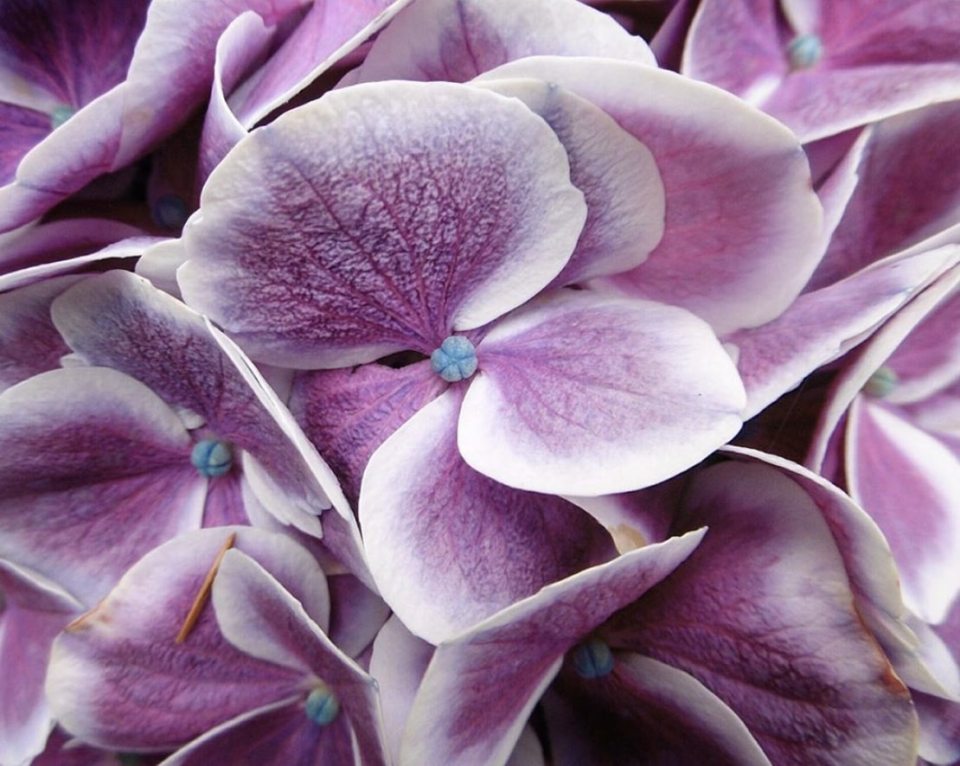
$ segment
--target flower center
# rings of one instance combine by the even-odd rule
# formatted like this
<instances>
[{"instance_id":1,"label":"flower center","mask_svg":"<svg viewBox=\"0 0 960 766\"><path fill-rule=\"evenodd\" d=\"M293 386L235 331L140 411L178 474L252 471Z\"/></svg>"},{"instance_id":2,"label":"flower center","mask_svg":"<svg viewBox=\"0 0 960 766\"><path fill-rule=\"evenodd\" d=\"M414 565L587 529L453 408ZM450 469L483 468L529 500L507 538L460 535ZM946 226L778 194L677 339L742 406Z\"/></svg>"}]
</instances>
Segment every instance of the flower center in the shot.
<instances>
[{"instance_id":1,"label":"flower center","mask_svg":"<svg viewBox=\"0 0 960 766\"><path fill-rule=\"evenodd\" d=\"M195 444L191 453L191 463L202 475L211 478L224 475L230 471L233 459L232 446L227 442L214 439L203 439Z\"/></svg>"},{"instance_id":2,"label":"flower center","mask_svg":"<svg viewBox=\"0 0 960 766\"><path fill-rule=\"evenodd\" d=\"M816 34L802 34L795 37L790 43L787 51L792 70L801 70L811 68L822 58L823 48L821 39Z\"/></svg>"},{"instance_id":3,"label":"flower center","mask_svg":"<svg viewBox=\"0 0 960 766\"><path fill-rule=\"evenodd\" d=\"M50 119L51 129L55 129L59 127L72 117L77 112L74 108L67 105L62 105L54 108L50 114Z\"/></svg>"},{"instance_id":4,"label":"flower center","mask_svg":"<svg viewBox=\"0 0 960 766\"><path fill-rule=\"evenodd\" d=\"M327 726L335 720L339 712L339 702L333 692L327 686L320 686L311 690L306 700L305 707L306 715L311 721L319 726Z\"/></svg>"},{"instance_id":5,"label":"flower center","mask_svg":"<svg viewBox=\"0 0 960 766\"><path fill-rule=\"evenodd\" d=\"M572 666L579 676L585 679L595 679L608 675L614 668L614 658L610 649L606 642L595 638L578 645L572 652Z\"/></svg>"},{"instance_id":6,"label":"flower center","mask_svg":"<svg viewBox=\"0 0 960 766\"><path fill-rule=\"evenodd\" d=\"M478 362L475 348L471 341L464 336L452 335L444 340L440 346L431 354L431 368L444 380L451 383L467 379L477 370Z\"/></svg>"},{"instance_id":7,"label":"flower center","mask_svg":"<svg viewBox=\"0 0 960 766\"><path fill-rule=\"evenodd\" d=\"M887 366L882 366L876 370L863 387L863 391L868 395L875 398L883 398L891 394L897 386L899 382L899 377L893 369Z\"/></svg>"},{"instance_id":8,"label":"flower center","mask_svg":"<svg viewBox=\"0 0 960 766\"><path fill-rule=\"evenodd\" d=\"M182 198L173 194L165 194L156 199L151 212L154 222L167 229L176 230L181 229L187 219L189 214L186 204Z\"/></svg>"}]
</instances>

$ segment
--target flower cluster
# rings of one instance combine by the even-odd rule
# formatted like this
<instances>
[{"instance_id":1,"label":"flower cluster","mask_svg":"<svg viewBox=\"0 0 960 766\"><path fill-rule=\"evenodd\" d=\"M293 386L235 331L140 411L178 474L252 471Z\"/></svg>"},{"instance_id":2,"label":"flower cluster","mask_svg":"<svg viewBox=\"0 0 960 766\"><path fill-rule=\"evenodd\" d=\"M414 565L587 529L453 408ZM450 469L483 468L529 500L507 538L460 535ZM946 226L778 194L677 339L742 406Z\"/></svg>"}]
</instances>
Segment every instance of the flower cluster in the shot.
<instances>
[{"instance_id":1,"label":"flower cluster","mask_svg":"<svg viewBox=\"0 0 960 766\"><path fill-rule=\"evenodd\" d=\"M955 0L325 0L8 0L0 15L0 766L227 765L391 766L960 765L960 152L960 7Z\"/></svg>"}]
</instances>

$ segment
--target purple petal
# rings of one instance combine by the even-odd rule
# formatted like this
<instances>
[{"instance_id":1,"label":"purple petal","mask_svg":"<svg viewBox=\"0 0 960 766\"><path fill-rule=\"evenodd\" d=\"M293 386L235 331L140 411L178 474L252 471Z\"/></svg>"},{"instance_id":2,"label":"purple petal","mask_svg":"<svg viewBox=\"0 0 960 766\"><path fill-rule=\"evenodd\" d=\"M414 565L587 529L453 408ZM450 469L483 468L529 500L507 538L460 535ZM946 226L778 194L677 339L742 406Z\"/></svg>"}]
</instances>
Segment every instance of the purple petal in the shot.
<instances>
[{"instance_id":1,"label":"purple petal","mask_svg":"<svg viewBox=\"0 0 960 766\"><path fill-rule=\"evenodd\" d=\"M296 377L289 403L291 411L343 484L347 496L354 504L359 496L361 477L371 455L387 438L421 408L441 394L447 384L430 369L429 362L423 361L397 369L377 364L365 365L347 370L320 371L301 373Z\"/></svg>"},{"instance_id":2,"label":"purple petal","mask_svg":"<svg viewBox=\"0 0 960 766\"><path fill-rule=\"evenodd\" d=\"M533 296L561 270L571 254L586 213L581 194L570 185L565 153L550 129L519 102L476 89L443 83L393 83L344 89L286 114L242 143L209 179L201 201L203 215L186 228L186 244L191 258L177 274L187 303L212 317L258 360L291 367L344 367L410 348L429 355L455 329L470 329L486 323ZM344 123L345 110L355 117Z\"/></svg>"},{"instance_id":3,"label":"purple petal","mask_svg":"<svg viewBox=\"0 0 960 766\"><path fill-rule=\"evenodd\" d=\"M312 4L301 21L276 52L241 88L234 96L238 118L244 126L250 127L284 104L335 63L385 26L411 0L358 0L350 3Z\"/></svg>"},{"instance_id":4,"label":"purple petal","mask_svg":"<svg viewBox=\"0 0 960 766\"><path fill-rule=\"evenodd\" d=\"M412 632L435 644L546 584L606 558L612 553L609 538L588 515L559 498L518 491L496 483L470 469L460 457L456 447L455 422L460 399L457 391L449 391L419 411L378 449L370 460L361 489L359 515L371 568L382 596Z\"/></svg>"},{"instance_id":5,"label":"purple petal","mask_svg":"<svg viewBox=\"0 0 960 766\"><path fill-rule=\"evenodd\" d=\"M665 578L688 557L703 537L702 533L693 533L680 538L642 548L543 588L538 593L511 606L437 648L411 712L402 749L402 763L422 762L491 764L505 761L536 701L558 671L565 653L615 613Z\"/></svg>"},{"instance_id":6,"label":"purple petal","mask_svg":"<svg viewBox=\"0 0 960 766\"><path fill-rule=\"evenodd\" d=\"M527 0L523 5L501 0L421 0L403 11L378 37L362 65L347 80L352 83L394 79L467 81L480 74L512 60L534 55L599 56L634 61L647 65L656 65L653 56L641 38L631 36L611 18L571 0Z\"/></svg>"},{"instance_id":7,"label":"purple petal","mask_svg":"<svg viewBox=\"0 0 960 766\"><path fill-rule=\"evenodd\" d=\"M687 496L681 530L708 524L710 530L700 546L668 579L618 615L604 629L608 644L622 646L690 673L735 711L774 763L908 763L915 753L916 719L907 690L857 613L841 556L816 503L796 484L772 468L759 465L723 464L701 471Z\"/></svg>"},{"instance_id":8,"label":"purple petal","mask_svg":"<svg viewBox=\"0 0 960 766\"><path fill-rule=\"evenodd\" d=\"M792 388L810 373L863 341L876 327L954 263L960 255L960 249L949 245L938 249L886 260L836 284L803 295L779 318L758 328L738 331L723 338L737 349L737 365L748 393L748 404L744 414L748 419Z\"/></svg>"},{"instance_id":9,"label":"purple petal","mask_svg":"<svg viewBox=\"0 0 960 766\"><path fill-rule=\"evenodd\" d=\"M8 389L0 398L0 453L7 457L0 468L0 554L65 585L86 604L94 604L134 561L164 540L199 525L206 480L190 465L190 439L177 415L142 384L110 369L75 368L48 372Z\"/></svg>"},{"instance_id":10,"label":"purple petal","mask_svg":"<svg viewBox=\"0 0 960 766\"><path fill-rule=\"evenodd\" d=\"M355 733L363 763L385 763L385 747L374 680L334 645L293 596L258 563L239 551L227 551L213 586L213 601L219 626L230 643L248 654L273 663L298 670L320 680L335 693L342 712L348 717Z\"/></svg>"},{"instance_id":11,"label":"purple petal","mask_svg":"<svg viewBox=\"0 0 960 766\"><path fill-rule=\"evenodd\" d=\"M324 624L329 605L323 576L310 553L283 536L243 527L201 530L181 537L152 551L126 573L113 591L91 612L71 625L55 642L47 682L47 695L63 727L92 744L118 749L168 750L239 714L300 693L304 674L253 658L233 647L221 634L213 608L205 606L196 625L181 644L175 639L208 571L229 534L236 534L236 548L257 558L298 598L312 618Z\"/></svg>"},{"instance_id":12,"label":"purple petal","mask_svg":"<svg viewBox=\"0 0 960 766\"><path fill-rule=\"evenodd\" d=\"M952 138L960 127L960 104L944 104L898 116L874 126L859 163L859 184L831 241L830 246L814 278L814 285L820 286L834 282L883 257L902 250L960 220L960 160L952 149Z\"/></svg>"},{"instance_id":13,"label":"purple petal","mask_svg":"<svg viewBox=\"0 0 960 766\"><path fill-rule=\"evenodd\" d=\"M22 158L38 143L50 133L51 127L50 115L31 109L11 104L0 102L0 184L10 183L15 177L17 168Z\"/></svg>"},{"instance_id":14,"label":"purple petal","mask_svg":"<svg viewBox=\"0 0 960 766\"><path fill-rule=\"evenodd\" d=\"M327 633L333 642L337 646L348 656L357 657L369 647L390 615L390 610L379 596L375 594L356 577L347 573L328 576L327 580L332 602L331 622Z\"/></svg>"},{"instance_id":15,"label":"purple petal","mask_svg":"<svg viewBox=\"0 0 960 766\"><path fill-rule=\"evenodd\" d=\"M594 277L618 273L635 267L644 261L661 239L664 227L665 206L663 185L655 162L648 149L597 107L552 83L536 80L507 80L489 82L489 88L504 95L520 99L533 111L547 121L566 149L571 168L571 182L584 193L588 211L585 225L571 259L552 283L557 286L568 285Z\"/></svg>"},{"instance_id":16,"label":"purple petal","mask_svg":"<svg viewBox=\"0 0 960 766\"><path fill-rule=\"evenodd\" d=\"M0 391L39 373L58 368L61 357L68 353L69 349L53 325L50 315L50 304L65 289L76 282L78 278L74 276L65 276L32 285L0 295Z\"/></svg>"},{"instance_id":17,"label":"purple petal","mask_svg":"<svg viewBox=\"0 0 960 766\"><path fill-rule=\"evenodd\" d=\"M309 720L302 705L296 700L285 700L241 715L213 728L176 752L162 762L162 766L207 766L218 763L243 764L256 764L260 766L287 766L291 764L314 766L357 763L354 746L354 734L347 719L342 716L327 726L318 726ZM371 766L383 762L371 761Z\"/></svg>"},{"instance_id":18,"label":"purple petal","mask_svg":"<svg viewBox=\"0 0 960 766\"><path fill-rule=\"evenodd\" d=\"M594 103L648 148L656 161L666 194L665 232L657 248L638 268L611 279L612 285L631 294L687 308L707 320L719 333L757 325L778 316L800 292L823 252L816 233L821 229L822 210L811 186L808 164L796 138L784 127L722 91L666 71L610 60L546 57L508 64L486 77L537 77L557 84Z\"/></svg>"},{"instance_id":19,"label":"purple petal","mask_svg":"<svg viewBox=\"0 0 960 766\"><path fill-rule=\"evenodd\" d=\"M635 299L612 298L586 291L559 291L501 320L478 346L480 373L467 390L458 428L458 443L465 460L476 470L513 487L560 494L597 495L630 490L660 482L695 464L732 437L742 425L738 414L744 403L742 386L733 365L707 324L683 309Z\"/></svg>"},{"instance_id":20,"label":"purple petal","mask_svg":"<svg viewBox=\"0 0 960 766\"><path fill-rule=\"evenodd\" d=\"M960 515L956 500L960 493L960 458L940 441L914 426L892 407L859 397L850 408L846 432L847 480L851 496L864 506L885 533L901 572L906 603L923 619L935 623L943 619L960 590L960 573L956 553L960 543Z\"/></svg>"},{"instance_id":21,"label":"purple petal","mask_svg":"<svg viewBox=\"0 0 960 766\"><path fill-rule=\"evenodd\" d=\"M731 709L689 674L658 661L626 652L617 652L613 672L603 678L583 680L566 667L544 702L550 744L557 766L575 766L588 763L592 766L640 766L653 763L693 764L698 763L732 766L770 766L770 762L744 724Z\"/></svg>"}]
</instances>

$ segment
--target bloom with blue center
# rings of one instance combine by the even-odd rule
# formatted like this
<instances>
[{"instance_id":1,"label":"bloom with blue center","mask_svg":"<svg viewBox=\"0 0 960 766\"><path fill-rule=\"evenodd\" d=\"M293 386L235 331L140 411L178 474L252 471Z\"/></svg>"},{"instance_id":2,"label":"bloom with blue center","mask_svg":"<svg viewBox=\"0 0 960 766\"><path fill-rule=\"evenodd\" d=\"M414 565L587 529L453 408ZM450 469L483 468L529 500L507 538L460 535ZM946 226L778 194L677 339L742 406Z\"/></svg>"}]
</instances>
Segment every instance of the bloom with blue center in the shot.
<instances>
[{"instance_id":1,"label":"bloom with blue center","mask_svg":"<svg viewBox=\"0 0 960 766\"><path fill-rule=\"evenodd\" d=\"M231 470L233 457L232 449L229 443L213 439L203 439L195 444L191 452L191 463L202 475L211 478L223 476Z\"/></svg>"},{"instance_id":2,"label":"bloom with blue center","mask_svg":"<svg viewBox=\"0 0 960 766\"><path fill-rule=\"evenodd\" d=\"M468 338L458 335L452 335L447 337L431 355L431 367L442 379L450 383L462 381L472 376L478 367L478 361L474 345Z\"/></svg>"}]
</instances>

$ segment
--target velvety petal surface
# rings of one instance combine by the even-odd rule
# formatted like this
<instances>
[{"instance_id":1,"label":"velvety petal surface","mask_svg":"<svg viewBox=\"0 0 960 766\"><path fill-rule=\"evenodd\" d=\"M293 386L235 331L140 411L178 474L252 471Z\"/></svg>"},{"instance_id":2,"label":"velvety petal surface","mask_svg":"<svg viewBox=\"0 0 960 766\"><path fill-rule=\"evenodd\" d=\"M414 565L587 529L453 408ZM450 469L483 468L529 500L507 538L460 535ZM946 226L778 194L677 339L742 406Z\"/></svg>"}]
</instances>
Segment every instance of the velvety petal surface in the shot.
<instances>
[{"instance_id":1,"label":"velvety petal surface","mask_svg":"<svg viewBox=\"0 0 960 766\"><path fill-rule=\"evenodd\" d=\"M364 365L345 370L304 371L296 376L289 400L290 410L343 484L346 495L354 504L358 499L363 472L371 455L384 441L416 412L443 392L447 385L430 367L429 362L422 361L396 369L380 364Z\"/></svg>"},{"instance_id":2,"label":"velvety petal surface","mask_svg":"<svg viewBox=\"0 0 960 766\"><path fill-rule=\"evenodd\" d=\"M846 469L848 487L852 496L865 507L887 536L903 577L904 594L908 605L924 619L933 623L941 621L960 591L960 570L956 555L960 540L960 467L956 454L940 441L914 426L893 408L859 397L851 406L847 422L846 445L847 458Z\"/></svg>"},{"instance_id":3,"label":"velvety petal surface","mask_svg":"<svg viewBox=\"0 0 960 766\"><path fill-rule=\"evenodd\" d=\"M257 562L240 551L227 551L213 586L213 603L221 630L229 642L251 656L300 671L308 677L305 687L318 679L335 694L340 706L340 714L349 720L357 740L361 761L372 765L385 763L386 756L375 682L332 642L293 596ZM316 728L302 712L301 725L304 730Z\"/></svg>"},{"instance_id":4,"label":"velvety petal surface","mask_svg":"<svg viewBox=\"0 0 960 766\"><path fill-rule=\"evenodd\" d=\"M346 79L351 83L394 79L467 81L480 74L512 60L535 55L600 56L634 61L647 65L656 65L652 53L640 38L631 36L611 18L572 0L533 0L520 4L500 0L421 0L399 14L392 24L380 34L361 66Z\"/></svg>"},{"instance_id":5,"label":"velvety petal surface","mask_svg":"<svg viewBox=\"0 0 960 766\"><path fill-rule=\"evenodd\" d=\"M572 257L552 284L559 286L576 283L590 278L626 271L642 263L659 242L664 232L665 203L663 185L655 162L649 150L596 106L554 84L539 80L506 80L490 82L487 87L501 94L520 99L533 111L547 121L566 149L571 169L571 182L584 193L587 206L587 219Z\"/></svg>"},{"instance_id":6,"label":"velvety petal surface","mask_svg":"<svg viewBox=\"0 0 960 766\"><path fill-rule=\"evenodd\" d=\"M734 366L707 324L685 310L648 301L613 298L588 291L558 291L506 317L487 333L477 350L480 372L466 393L458 427L458 444L463 457L474 469L510 486L537 491L576 495L601 495L647 486L667 479L699 461L738 432L744 397Z\"/></svg>"},{"instance_id":7,"label":"velvety petal surface","mask_svg":"<svg viewBox=\"0 0 960 766\"><path fill-rule=\"evenodd\" d=\"M770 766L770 762L744 724L731 709L689 674L658 661L627 652L616 652L612 673L601 678L583 680L567 665L544 699L548 736L557 766L575 766L588 763L592 766L666 766L670 764L700 763L733 766Z\"/></svg>"},{"instance_id":8,"label":"velvety petal surface","mask_svg":"<svg viewBox=\"0 0 960 766\"><path fill-rule=\"evenodd\" d=\"M702 532L636 550L600 566L593 567L546 587L437 647L411 712L401 753L401 763L443 764L452 763L493 764L505 762L533 706L560 669L564 654L612 615L658 583L686 559L701 540Z\"/></svg>"},{"instance_id":9,"label":"velvety petal surface","mask_svg":"<svg viewBox=\"0 0 960 766\"><path fill-rule=\"evenodd\" d=\"M395 82L343 89L286 114L242 143L210 178L201 198L202 215L188 225L185 236L190 259L177 274L186 302L214 319L257 360L290 367L344 367L405 349L430 354L453 331L479 327L533 296L564 268L586 217L582 196L570 183L565 152L545 123L516 101L458 84Z\"/></svg>"},{"instance_id":10,"label":"velvety petal surface","mask_svg":"<svg viewBox=\"0 0 960 766\"><path fill-rule=\"evenodd\" d=\"M807 161L793 133L726 92L669 72L616 60L540 57L508 64L484 77L537 77L559 85L597 105L650 150L660 173L666 197L665 231L659 245L639 267L612 279L612 285L630 294L687 308L710 322L719 333L760 324L778 316L799 293L823 251L815 232L820 231L822 210L812 189Z\"/></svg>"},{"instance_id":11,"label":"velvety petal surface","mask_svg":"<svg viewBox=\"0 0 960 766\"><path fill-rule=\"evenodd\" d=\"M814 501L796 484L770 467L724 464L702 471L692 485L676 532L709 524L707 537L681 568L606 625L604 635L610 645L630 649L691 674L733 709L749 728L773 763L820 764L904 764L912 761L916 751L917 721L907 690L855 610L843 562L830 531Z\"/></svg>"},{"instance_id":12,"label":"velvety petal surface","mask_svg":"<svg viewBox=\"0 0 960 766\"><path fill-rule=\"evenodd\" d=\"M93 744L118 749L170 750L230 718L302 692L303 673L254 658L233 647L222 635L213 608L207 605L183 643L175 641L206 575L229 536L235 534L235 547L260 561L297 598L313 619L325 625L329 602L323 575L312 555L286 537L245 527L206 529L182 536L151 552L126 573L115 589L92 611L74 623L55 641L46 693L62 726Z\"/></svg>"},{"instance_id":13,"label":"velvety petal surface","mask_svg":"<svg viewBox=\"0 0 960 766\"><path fill-rule=\"evenodd\" d=\"M461 396L452 389L419 411L375 452L368 465L361 488L359 515L370 566L383 598L414 634L436 643L557 579L609 557L613 552L609 537L587 514L559 498L511 489L473 471L461 458L456 446L456 418Z\"/></svg>"},{"instance_id":14,"label":"velvety petal surface","mask_svg":"<svg viewBox=\"0 0 960 766\"><path fill-rule=\"evenodd\" d=\"M87 605L94 604L132 563L149 550L177 533L199 526L206 481L190 463L191 441L176 413L139 382L111 369L78 367L44 373L7 390L0 398L0 454L6 456L0 468L0 555L63 584Z\"/></svg>"}]
</instances>

